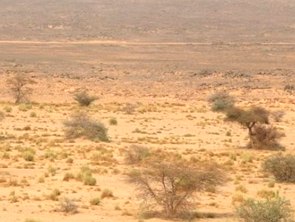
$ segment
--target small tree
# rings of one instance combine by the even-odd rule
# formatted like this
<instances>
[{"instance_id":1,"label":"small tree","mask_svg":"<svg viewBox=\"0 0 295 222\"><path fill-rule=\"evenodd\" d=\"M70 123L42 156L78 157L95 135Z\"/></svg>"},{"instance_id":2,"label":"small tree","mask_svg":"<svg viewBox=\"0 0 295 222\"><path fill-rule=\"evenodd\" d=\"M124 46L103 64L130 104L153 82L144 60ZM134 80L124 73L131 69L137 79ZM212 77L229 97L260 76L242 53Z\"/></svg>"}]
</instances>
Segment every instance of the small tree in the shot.
<instances>
[{"instance_id":1,"label":"small tree","mask_svg":"<svg viewBox=\"0 0 295 222\"><path fill-rule=\"evenodd\" d=\"M226 116L226 120L239 123L239 124L248 129L248 133L250 140L249 146L252 148L267 149L279 149L283 148L278 142L278 140L285 135L280 132L274 127L270 125L270 112L263 108L254 106L249 109L245 110L241 108L235 106L231 103L229 105L223 108L216 111L222 111ZM213 103L213 108L215 102L220 100L220 97L222 101L227 101L230 97L225 95L217 96L213 96L213 98L218 98L209 100L209 102Z\"/></svg>"},{"instance_id":2,"label":"small tree","mask_svg":"<svg viewBox=\"0 0 295 222\"><path fill-rule=\"evenodd\" d=\"M181 161L177 161L172 163L166 163L162 161L161 163L150 163L147 168L141 171L135 171L130 174L130 181L136 184L140 193L140 197L142 197L144 201L152 206L158 205L162 207L166 217L175 217L180 212L188 209L191 205L193 200L193 196L195 192L207 190L208 186L212 187L221 184L224 180L223 174L221 172L215 165L201 165L197 167L194 167Z\"/></svg>"},{"instance_id":3,"label":"small tree","mask_svg":"<svg viewBox=\"0 0 295 222\"><path fill-rule=\"evenodd\" d=\"M79 104L81 106L87 106L91 105L91 103L98 99L96 96L92 96L87 93L87 91L81 91L77 93L74 96L74 100L76 100Z\"/></svg>"},{"instance_id":4,"label":"small tree","mask_svg":"<svg viewBox=\"0 0 295 222\"><path fill-rule=\"evenodd\" d=\"M248 110L243 110L239 108L235 107L232 108L226 111L227 120L237 122L243 126L245 126L248 130L250 136L254 135L254 130L253 130L256 124L269 124L269 112L263 108L259 107L253 107Z\"/></svg>"},{"instance_id":5,"label":"small tree","mask_svg":"<svg viewBox=\"0 0 295 222\"><path fill-rule=\"evenodd\" d=\"M226 120L236 122L240 124L248 129L248 133L250 140L250 144L249 144L251 148L270 149L279 149L284 148L277 141L285 135L280 132L274 127L270 125L269 119L270 113L265 109L261 107L253 107L248 110L244 110L236 107L234 107L226 111Z\"/></svg>"},{"instance_id":6,"label":"small tree","mask_svg":"<svg viewBox=\"0 0 295 222\"><path fill-rule=\"evenodd\" d=\"M24 74L17 73L13 78L12 78L7 81L9 89L11 94L15 100L16 105L17 104L28 101L28 96L32 93L32 89L28 86L34 82Z\"/></svg>"}]
</instances>

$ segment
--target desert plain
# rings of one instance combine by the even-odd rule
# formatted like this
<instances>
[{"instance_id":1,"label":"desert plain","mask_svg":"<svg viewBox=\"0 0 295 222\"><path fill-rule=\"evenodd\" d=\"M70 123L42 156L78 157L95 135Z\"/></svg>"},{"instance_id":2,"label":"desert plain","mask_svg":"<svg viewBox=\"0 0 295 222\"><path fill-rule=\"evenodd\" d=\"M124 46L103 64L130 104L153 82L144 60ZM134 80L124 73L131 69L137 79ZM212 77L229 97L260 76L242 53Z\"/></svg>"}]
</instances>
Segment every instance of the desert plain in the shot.
<instances>
[{"instance_id":1,"label":"desert plain","mask_svg":"<svg viewBox=\"0 0 295 222\"><path fill-rule=\"evenodd\" d=\"M43 2L53 12L58 11L57 21L48 15L39 20L39 26L35 25L36 20L25 23L16 16L12 18L8 12L17 12L33 8L32 18L42 13L42 7L35 1L26 1L22 4L4 2L0 13L6 20L0 21L0 108L2 119L0 127L0 222L71 222L148 221L152 222L171 221L229 222L238 221L235 208L247 198L261 198L278 192L288 200L295 211L295 185L291 183L277 182L273 176L263 171L262 164L268 157L278 154L295 154L295 29L292 11L295 7L293 1L282 0L279 7L273 2L275 22L255 25L262 27L251 26L251 13L258 13L262 22L270 14L263 15L262 4L257 6L261 11L253 11L254 1L245 6L240 0L235 4L228 3L224 6L219 2L185 1L185 5L193 4L195 8L204 7L202 12L210 15L208 20L200 20L203 14L193 17L194 11L186 6L179 16L184 19L175 24L175 29L164 29L173 26L173 21L167 20L166 14L175 16L180 3L174 0L162 11L163 15L145 23L150 14L143 13L146 8L155 13L165 5L165 1L140 1L137 11L132 0L125 1L131 17L120 20L122 6L114 1L98 1L101 5L92 11L102 9L102 18L113 18L102 20L103 27L93 25L83 26L89 21L93 22L95 14L82 15L90 17L81 23L73 23L77 7L85 13L94 2L89 0L85 5L74 0L68 9L75 14L65 17L61 16L65 11L63 4ZM142 165L127 163L126 156L134 146L144 147L153 153L177 155L193 164L199 161L218 163L226 175L226 180L221 186L193 194L194 203L192 209L198 215L191 219L156 217L147 218L143 213L145 209L136 186L128 180L128 174ZM284 111L282 121L272 123L286 135L280 141L285 150L259 150L247 148L248 138L247 130L237 123L224 121L224 114L212 111L208 99L214 92L225 92L234 97L238 106L245 108L260 106L272 112ZM109 142L93 141L83 137L70 139L65 136L65 122L76 112L84 112L105 125ZM31 89L28 103L15 104L8 81L20 73L33 81L28 85ZM98 97L89 107L80 107L73 95L81 90ZM96 183L88 184L76 178L84 170L89 170ZM61 209L64 200L75 206L75 212L66 212ZM221 13L218 9L228 13L219 25L214 18ZM233 29L232 16L247 28ZM246 7L244 21L237 10ZM203 25L196 31L193 24L194 19ZM162 21L164 25L158 27L156 21ZM110 5L116 5L108 12ZM8 27L8 21L15 26ZM80 29L70 29L76 25ZM219 31L220 24L225 29ZM105 13L112 13L116 18ZM138 19L138 27L134 20Z\"/></svg>"}]
</instances>

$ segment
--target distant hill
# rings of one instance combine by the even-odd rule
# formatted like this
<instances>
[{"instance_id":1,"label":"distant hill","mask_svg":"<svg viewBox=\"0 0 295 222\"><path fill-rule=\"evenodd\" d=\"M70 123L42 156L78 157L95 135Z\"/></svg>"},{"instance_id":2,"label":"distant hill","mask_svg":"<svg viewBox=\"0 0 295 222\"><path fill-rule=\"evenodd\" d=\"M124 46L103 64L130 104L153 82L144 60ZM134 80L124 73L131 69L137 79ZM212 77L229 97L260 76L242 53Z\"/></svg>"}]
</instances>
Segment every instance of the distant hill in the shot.
<instances>
[{"instance_id":1,"label":"distant hill","mask_svg":"<svg viewBox=\"0 0 295 222\"><path fill-rule=\"evenodd\" d=\"M47 40L108 39L150 41L166 41L229 42L295 42L295 0L289 0L20 0L0 0L0 40Z\"/></svg>"}]
</instances>

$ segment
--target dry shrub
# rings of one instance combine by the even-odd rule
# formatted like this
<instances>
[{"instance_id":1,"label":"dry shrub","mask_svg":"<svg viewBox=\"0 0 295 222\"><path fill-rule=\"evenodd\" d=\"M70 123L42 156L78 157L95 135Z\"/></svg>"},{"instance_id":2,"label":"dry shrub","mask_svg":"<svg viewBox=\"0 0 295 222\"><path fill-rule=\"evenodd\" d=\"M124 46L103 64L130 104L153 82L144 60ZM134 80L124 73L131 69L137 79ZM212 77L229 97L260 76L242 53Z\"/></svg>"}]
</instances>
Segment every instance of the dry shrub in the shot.
<instances>
[{"instance_id":1,"label":"dry shrub","mask_svg":"<svg viewBox=\"0 0 295 222\"><path fill-rule=\"evenodd\" d=\"M263 167L265 171L270 173L273 174L277 181L282 182L286 182L295 183L295 155L285 155L287 156L280 155L276 155L271 157L264 162Z\"/></svg>"},{"instance_id":2,"label":"dry shrub","mask_svg":"<svg viewBox=\"0 0 295 222\"><path fill-rule=\"evenodd\" d=\"M107 134L107 130L103 124L92 119L85 113L80 112L72 115L69 120L68 120L64 122L65 129L65 133L66 137L71 139L75 138L79 138L83 137L92 140L97 140L105 142L109 141Z\"/></svg>"}]
</instances>

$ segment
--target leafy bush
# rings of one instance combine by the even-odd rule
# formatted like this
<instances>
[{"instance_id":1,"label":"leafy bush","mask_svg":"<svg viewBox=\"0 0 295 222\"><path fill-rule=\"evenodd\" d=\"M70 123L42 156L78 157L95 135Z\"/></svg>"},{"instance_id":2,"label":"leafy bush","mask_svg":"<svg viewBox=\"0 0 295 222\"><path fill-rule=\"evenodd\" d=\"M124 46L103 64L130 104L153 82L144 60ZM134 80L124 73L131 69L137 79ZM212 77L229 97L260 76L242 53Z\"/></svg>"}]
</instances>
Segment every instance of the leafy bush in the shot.
<instances>
[{"instance_id":1,"label":"leafy bush","mask_svg":"<svg viewBox=\"0 0 295 222\"><path fill-rule=\"evenodd\" d=\"M85 91L81 91L77 93L74 96L74 100L76 100L79 104L81 106L87 106L91 105L91 103L98 99L96 96L92 96L90 95Z\"/></svg>"},{"instance_id":2,"label":"leafy bush","mask_svg":"<svg viewBox=\"0 0 295 222\"><path fill-rule=\"evenodd\" d=\"M64 122L66 138L72 138L70 139L84 137L91 140L97 140L107 142L109 141L107 134L107 130L103 124L92 119L86 114L84 113L77 113L73 115L72 115L70 119L70 120Z\"/></svg>"},{"instance_id":3,"label":"leafy bush","mask_svg":"<svg viewBox=\"0 0 295 222\"><path fill-rule=\"evenodd\" d=\"M287 155L285 156L281 155L277 155L272 157L271 157L264 162L263 167L265 171L270 173L273 174L277 181L282 182L288 182L295 183L295 155Z\"/></svg>"},{"instance_id":4,"label":"leafy bush","mask_svg":"<svg viewBox=\"0 0 295 222\"><path fill-rule=\"evenodd\" d=\"M210 96L208 100L211 104L211 109L214 111L224 111L234 106L235 101L234 101L233 97L232 97L226 93L222 92L217 92Z\"/></svg>"},{"instance_id":5,"label":"leafy bush","mask_svg":"<svg viewBox=\"0 0 295 222\"><path fill-rule=\"evenodd\" d=\"M263 200L260 200L262 201L250 199L246 200L237 208L237 212L238 216L246 222L292 222L292 209L289 202L283 198L276 195L275 198Z\"/></svg>"}]
</instances>

